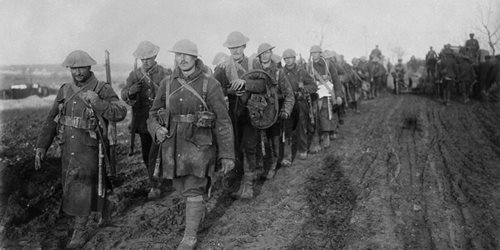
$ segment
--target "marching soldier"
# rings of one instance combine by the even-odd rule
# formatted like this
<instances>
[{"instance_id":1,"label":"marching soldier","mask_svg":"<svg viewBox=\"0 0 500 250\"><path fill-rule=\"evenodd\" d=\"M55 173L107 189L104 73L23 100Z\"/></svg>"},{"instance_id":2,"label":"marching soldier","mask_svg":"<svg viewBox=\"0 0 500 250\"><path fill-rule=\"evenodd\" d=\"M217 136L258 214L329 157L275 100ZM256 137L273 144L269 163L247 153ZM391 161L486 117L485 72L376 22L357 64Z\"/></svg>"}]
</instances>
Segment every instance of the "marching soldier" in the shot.
<instances>
[{"instance_id":1,"label":"marching soldier","mask_svg":"<svg viewBox=\"0 0 500 250\"><path fill-rule=\"evenodd\" d=\"M168 75L167 70L156 63L156 58L160 48L156 45L148 41L142 41L133 54L135 58L141 60L142 66L133 70L129 75L126 81L126 85L121 92L121 97L128 105L132 106L132 116L131 133L138 133L140 137L142 150L142 157L145 164L150 182L150 190L148 194L148 199L154 199L158 198L160 194L160 190L153 174L158 154L158 145L152 142L152 138L147 129L147 120L149 116L149 111L158 90L160 81Z\"/></svg>"},{"instance_id":2,"label":"marching soldier","mask_svg":"<svg viewBox=\"0 0 500 250\"><path fill-rule=\"evenodd\" d=\"M464 104L470 102L470 97L473 86L475 84L476 78L476 74L472 64L471 59L467 56L466 55L462 55L459 59L458 64L458 79L461 95L462 93L462 100Z\"/></svg>"},{"instance_id":3,"label":"marching soldier","mask_svg":"<svg viewBox=\"0 0 500 250\"><path fill-rule=\"evenodd\" d=\"M380 61L379 57L373 57L373 59L369 62L368 66L370 75L371 89L370 87L371 93L370 92L371 96L372 99L378 96L380 91L383 86L383 80L385 76L386 72L385 68L383 66Z\"/></svg>"},{"instance_id":4,"label":"marching soldier","mask_svg":"<svg viewBox=\"0 0 500 250\"><path fill-rule=\"evenodd\" d=\"M436 65L438 60L438 56L436 52L434 51L432 46L431 45L430 49L426 55L425 59L426 61L426 66L427 76L429 81L433 86L434 82L435 75L436 69Z\"/></svg>"},{"instance_id":5,"label":"marching soldier","mask_svg":"<svg viewBox=\"0 0 500 250\"><path fill-rule=\"evenodd\" d=\"M109 83L98 81L90 67L97 63L85 52L77 49L68 55L62 65L69 68L74 82L63 84L59 90L53 105L49 113L38 138L35 159L35 168L40 170L42 161L54 138L61 147L62 175L63 194L62 199L62 210L67 214L74 217L74 230L67 248L78 248L86 244L86 226L88 217L92 211L106 212L106 185L102 162L107 155L105 151L107 144L107 135L106 130L108 121L118 122L124 119L127 111L125 106L121 104L117 95ZM104 204L104 208L98 208L99 203Z\"/></svg>"},{"instance_id":6,"label":"marching soldier","mask_svg":"<svg viewBox=\"0 0 500 250\"><path fill-rule=\"evenodd\" d=\"M177 42L171 51L175 54L175 63L176 67L171 77L164 78L160 84L160 88L149 113L148 128L156 143L161 143L161 164L165 177L172 180L174 188L186 199L186 219L184 236L177 249L194 249L197 242L197 231L206 210L203 197L206 193L209 181L214 181L214 174L216 163L220 161L221 171L225 174L234 168L234 156L233 131L222 88L218 81L209 74L207 69L199 58L197 45L190 41L185 39Z\"/></svg>"},{"instance_id":7,"label":"marching soldier","mask_svg":"<svg viewBox=\"0 0 500 250\"><path fill-rule=\"evenodd\" d=\"M274 80L279 102L279 120L273 125L265 130L266 138L261 137L261 141L267 139L268 142L265 146L265 153L264 162L268 170L267 179L271 179L274 177L280 155L279 149L281 144L289 143L290 140L286 134L286 130L284 129L285 121L290 117L295 101L292 89L289 82L285 80L284 76L281 70L278 69L278 64L271 59L273 55L272 51L275 47L267 43L259 44L257 55L254 61L254 68L263 70L269 74ZM287 167L291 165L291 150L286 150L283 155L281 166ZM292 148L286 147L288 149Z\"/></svg>"},{"instance_id":8,"label":"marching soldier","mask_svg":"<svg viewBox=\"0 0 500 250\"><path fill-rule=\"evenodd\" d=\"M234 31L229 34L223 45L230 50L230 58L215 69L214 76L221 84L228 100L229 111L234 131L234 136L236 160L236 164L244 174L240 184L240 188L231 195L236 198L247 199L253 198L253 191L254 181L256 177L257 162L256 153L258 141L258 134L256 129L251 123L248 109L246 106L248 100L252 92L260 92L265 88L262 82L256 81L245 80L240 77L252 70L253 66L245 55L244 50L249 39L240 32Z\"/></svg>"},{"instance_id":9,"label":"marching soldier","mask_svg":"<svg viewBox=\"0 0 500 250\"><path fill-rule=\"evenodd\" d=\"M321 138L321 144L323 148L328 148L330 145L330 136L334 134L338 126L334 119L333 120L335 106L342 105L342 99L343 93L341 84L336 70L333 64L330 63L320 56L322 51L321 46L315 45L310 48L310 54L312 61L308 67L308 71L315 81L318 87L317 98L315 103L317 115L317 122L315 132L312 137L310 149L310 153L317 153L322 148L318 146Z\"/></svg>"},{"instance_id":10,"label":"marching soldier","mask_svg":"<svg viewBox=\"0 0 500 250\"><path fill-rule=\"evenodd\" d=\"M451 89L454 85L458 74L458 66L456 62L454 54L449 45L446 45L442 52L440 56L440 60L437 66L437 72L443 95L444 103L445 105L449 105L451 94Z\"/></svg>"},{"instance_id":11,"label":"marching soldier","mask_svg":"<svg viewBox=\"0 0 500 250\"><path fill-rule=\"evenodd\" d=\"M361 94L361 88L362 80L358 74L354 71L354 67L350 65L344 60L343 56L340 56L340 65L345 73L345 85L346 97L345 101L352 106L356 114L360 113L359 109L359 105Z\"/></svg>"},{"instance_id":12,"label":"marching soldier","mask_svg":"<svg viewBox=\"0 0 500 250\"><path fill-rule=\"evenodd\" d=\"M398 60L398 63L395 65L394 70L392 73L392 75L394 79L394 92L395 94L399 94L401 90L401 88L405 88L406 90L406 85L404 81L405 76L406 72L405 66L402 62L402 60L400 57Z\"/></svg>"},{"instance_id":13,"label":"marching soldier","mask_svg":"<svg viewBox=\"0 0 500 250\"><path fill-rule=\"evenodd\" d=\"M370 61L371 61L375 58L377 58L379 60L383 59L382 58L382 53L379 48L379 45L376 45L376 46L371 52L369 56Z\"/></svg>"},{"instance_id":14,"label":"marching soldier","mask_svg":"<svg viewBox=\"0 0 500 250\"><path fill-rule=\"evenodd\" d=\"M299 67L296 63L296 53L293 49L288 49L283 52L283 58L285 62L285 66L283 69L285 80L289 82L295 97L295 104L289 119L285 120L286 124L286 129L285 134L289 136L288 140L292 139L292 143L286 143L284 146L284 157L283 161L287 161L291 162L292 145L296 145L298 158L304 161L307 157L308 145L308 136L312 131L312 127L315 123L315 119L312 104L311 94L316 93L318 88L310 75L304 69Z\"/></svg>"}]
</instances>

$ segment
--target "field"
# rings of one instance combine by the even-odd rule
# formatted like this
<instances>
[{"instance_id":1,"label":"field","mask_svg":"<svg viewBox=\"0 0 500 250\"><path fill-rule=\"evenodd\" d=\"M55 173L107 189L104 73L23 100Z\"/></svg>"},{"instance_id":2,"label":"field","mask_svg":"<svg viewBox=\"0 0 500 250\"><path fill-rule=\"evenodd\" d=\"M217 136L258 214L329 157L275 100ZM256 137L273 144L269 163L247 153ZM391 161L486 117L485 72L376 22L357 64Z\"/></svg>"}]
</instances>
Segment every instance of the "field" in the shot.
<instances>
[{"instance_id":1,"label":"field","mask_svg":"<svg viewBox=\"0 0 500 250\"><path fill-rule=\"evenodd\" d=\"M239 186L233 174L216 191L208 201L209 213L200 232L200 249L500 249L500 167L500 104L475 101L467 105L455 102L446 107L429 95L394 95L386 93L380 98L364 102L361 106L361 114L348 113L345 124L340 127L340 136L328 150L311 156L305 161L295 160L291 167L279 169L273 181L258 181L255 199L248 201L232 200L228 194ZM2 180L3 200L1 225L4 247L59 249L67 243L70 232L68 217L58 213L58 199L60 195L57 150L51 149L51 157L41 171L35 171L33 167L33 146L47 107L33 107L28 109L4 110L2 114ZM128 142L127 119L119 124L119 176L124 183L115 189L112 225L101 228L93 226L90 239L83 249L174 249L182 237L184 203L181 198L166 185L163 198L153 201L146 201L147 186L146 173L139 151L129 158L127 154Z\"/></svg>"}]
</instances>

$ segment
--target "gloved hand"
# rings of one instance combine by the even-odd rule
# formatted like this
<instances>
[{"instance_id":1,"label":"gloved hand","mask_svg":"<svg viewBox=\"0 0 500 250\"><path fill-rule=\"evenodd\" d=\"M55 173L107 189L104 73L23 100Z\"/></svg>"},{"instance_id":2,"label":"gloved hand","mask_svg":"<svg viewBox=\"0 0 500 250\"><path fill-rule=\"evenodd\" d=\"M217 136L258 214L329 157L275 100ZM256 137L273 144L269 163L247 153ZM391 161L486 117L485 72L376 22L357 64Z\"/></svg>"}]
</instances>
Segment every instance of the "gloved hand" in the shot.
<instances>
[{"instance_id":1,"label":"gloved hand","mask_svg":"<svg viewBox=\"0 0 500 250\"><path fill-rule=\"evenodd\" d=\"M128 93L129 96L133 95L137 93L141 90L141 88L140 84L134 84L129 88Z\"/></svg>"},{"instance_id":2,"label":"gloved hand","mask_svg":"<svg viewBox=\"0 0 500 250\"><path fill-rule=\"evenodd\" d=\"M341 105L343 102L342 98L340 97L336 97L336 101L337 105Z\"/></svg>"},{"instance_id":3,"label":"gloved hand","mask_svg":"<svg viewBox=\"0 0 500 250\"><path fill-rule=\"evenodd\" d=\"M221 171L225 174L229 173L235 166L234 160L230 159L221 159Z\"/></svg>"},{"instance_id":4,"label":"gloved hand","mask_svg":"<svg viewBox=\"0 0 500 250\"><path fill-rule=\"evenodd\" d=\"M157 129L155 133L157 142L163 142L167 137L168 133L168 129L165 128L165 127L161 127Z\"/></svg>"},{"instance_id":5,"label":"gloved hand","mask_svg":"<svg viewBox=\"0 0 500 250\"><path fill-rule=\"evenodd\" d=\"M82 93L82 98L86 101L93 105L97 105L100 100L100 98L98 94L93 91L87 91Z\"/></svg>"},{"instance_id":6,"label":"gloved hand","mask_svg":"<svg viewBox=\"0 0 500 250\"><path fill-rule=\"evenodd\" d=\"M285 111L280 111L279 114L279 118L282 119L287 119L289 118L289 114Z\"/></svg>"},{"instance_id":7,"label":"gloved hand","mask_svg":"<svg viewBox=\"0 0 500 250\"><path fill-rule=\"evenodd\" d=\"M237 79L231 82L230 90L238 91L243 89L246 82L246 81L241 79Z\"/></svg>"},{"instance_id":8,"label":"gloved hand","mask_svg":"<svg viewBox=\"0 0 500 250\"><path fill-rule=\"evenodd\" d=\"M35 152L35 169L37 170L41 169L41 164L44 159L45 159L46 155L46 150L42 148L37 148Z\"/></svg>"}]
</instances>

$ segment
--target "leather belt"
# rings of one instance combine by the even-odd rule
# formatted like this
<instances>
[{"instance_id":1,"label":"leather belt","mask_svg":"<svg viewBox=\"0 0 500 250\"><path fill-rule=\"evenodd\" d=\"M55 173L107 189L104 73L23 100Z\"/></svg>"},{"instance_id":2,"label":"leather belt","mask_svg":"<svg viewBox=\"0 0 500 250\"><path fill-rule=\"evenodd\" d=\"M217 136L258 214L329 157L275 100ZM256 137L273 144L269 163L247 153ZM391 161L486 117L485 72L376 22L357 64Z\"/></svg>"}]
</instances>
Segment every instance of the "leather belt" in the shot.
<instances>
[{"instance_id":1,"label":"leather belt","mask_svg":"<svg viewBox=\"0 0 500 250\"><path fill-rule=\"evenodd\" d=\"M172 116L172 121L175 122L187 123L191 123L195 122L195 115L193 114L188 114L184 115L176 115Z\"/></svg>"},{"instance_id":2,"label":"leather belt","mask_svg":"<svg viewBox=\"0 0 500 250\"><path fill-rule=\"evenodd\" d=\"M66 116L61 116L59 122L60 123L66 126L74 127L74 128L91 130L95 129L97 125L97 121L96 120L84 119L82 117Z\"/></svg>"}]
</instances>

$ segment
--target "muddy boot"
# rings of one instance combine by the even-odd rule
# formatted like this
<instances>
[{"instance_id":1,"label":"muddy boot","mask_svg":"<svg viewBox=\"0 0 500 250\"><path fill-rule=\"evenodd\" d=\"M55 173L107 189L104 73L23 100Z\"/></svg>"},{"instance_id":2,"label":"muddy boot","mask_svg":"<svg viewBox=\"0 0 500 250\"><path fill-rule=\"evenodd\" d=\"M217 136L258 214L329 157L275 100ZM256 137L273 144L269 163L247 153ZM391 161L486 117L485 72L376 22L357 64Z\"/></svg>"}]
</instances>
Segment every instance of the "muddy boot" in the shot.
<instances>
[{"instance_id":1,"label":"muddy boot","mask_svg":"<svg viewBox=\"0 0 500 250\"><path fill-rule=\"evenodd\" d=\"M290 138L287 138L287 139L283 146L283 158L281 161L281 166L284 167L290 167L292 164L292 146L290 142Z\"/></svg>"},{"instance_id":2,"label":"muddy boot","mask_svg":"<svg viewBox=\"0 0 500 250\"><path fill-rule=\"evenodd\" d=\"M325 149L326 149L330 147L330 136L329 132L323 132L321 136L321 144L324 150Z\"/></svg>"},{"instance_id":3,"label":"muddy boot","mask_svg":"<svg viewBox=\"0 0 500 250\"><path fill-rule=\"evenodd\" d=\"M307 152L298 152L298 156L300 160L306 160L308 155Z\"/></svg>"},{"instance_id":4,"label":"muddy boot","mask_svg":"<svg viewBox=\"0 0 500 250\"><path fill-rule=\"evenodd\" d=\"M148 193L148 197L147 195L148 200L155 200L161 197L161 190L159 188L153 187L153 189L152 187Z\"/></svg>"},{"instance_id":5,"label":"muddy boot","mask_svg":"<svg viewBox=\"0 0 500 250\"><path fill-rule=\"evenodd\" d=\"M205 213L205 205L202 196L196 196L194 197L188 197L186 201L186 212L185 216L186 220L185 225L184 236L177 249L180 250L191 250L195 249L197 242L197 233Z\"/></svg>"},{"instance_id":6,"label":"muddy boot","mask_svg":"<svg viewBox=\"0 0 500 250\"><path fill-rule=\"evenodd\" d=\"M266 179L269 180L273 179L276 173L277 161L277 157L272 157L272 162L270 166L269 170L267 174Z\"/></svg>"},{"instance_id":7,"label":"muddy boot","mask_svg":"<svg viewBox=\"0 0 500 250\"><path fill-rule=\"evenodd\" d=\"M315 134L314 134L312 138L311 143L309 150L310 153L313 154L319 153L321 150L321 146L319 144L319 135Z\"/></svg>"},{"instance_id":8,"label":"muddy boot","mask_svg":"<svg viewBox=\"0 0 500 250\"><path fill-rule=\"evenodd\" d=\"M254 185L254 173L245 173L243 180L243 188L242 192L240 196L241 199L252 199L254 195L253 189Z\"/></svg>"},{"instance_id":9,"label":"muddy boot","mask_svg":"<svg viewBox=\"0 0 500 250\"><path fill-rule=\"evenodd\" d=\"M240 185L238 190L232 193L231 192L231 197L234 199L240 199L244 188L244 177L243 177L240 182Z\"/></svg>"},{"instance_id":10,"label":"muddy boot","mask_svg":"<svg viewBox=\"0 0 500 250\"><path fill-rule=\"evenodd\" d=\"M74 228L72 236L70 241L65 248L69 249L73 249L80 248L87 242L87 236L85 230L88 217L86 216L76 216L74 219Z\"/></svg>"}]
</instances>

